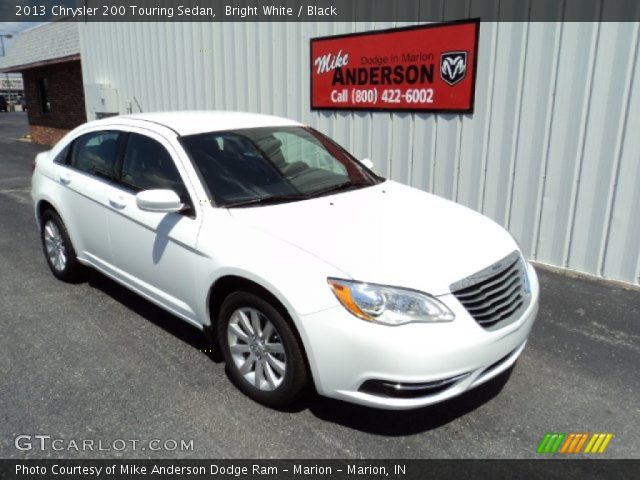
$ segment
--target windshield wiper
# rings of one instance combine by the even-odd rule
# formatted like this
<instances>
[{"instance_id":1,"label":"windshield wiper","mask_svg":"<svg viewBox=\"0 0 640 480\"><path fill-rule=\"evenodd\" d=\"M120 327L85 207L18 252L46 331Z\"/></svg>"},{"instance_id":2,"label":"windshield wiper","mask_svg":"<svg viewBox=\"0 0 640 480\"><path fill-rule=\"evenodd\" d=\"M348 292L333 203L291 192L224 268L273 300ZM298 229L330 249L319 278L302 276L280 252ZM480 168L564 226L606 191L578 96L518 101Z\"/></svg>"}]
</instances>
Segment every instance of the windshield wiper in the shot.
<instances>
[{"instance_id":1,"label":"windshield wiper","mask_svg":"<svg viewBox=\"0 0 640 480\"><path fill-rule=\"evenodd\" d=\"M281 203L303 199L309 198L308 196L301 194L283 194L281 195L275 195L252 198L237 201L233 202L229 202L222 205L223 207L228 208L238 207L259 204L270 204Z\"/></svg>"},{"instance_id":2,"label":"windshield wiper","mask_svg":"<svg viewBox=\"0 0 640 480\"><path fill-rule=\"evenodd\" d=\"M308 196L311 197L315 197L339 191L343 191L352 189L364 186L369 186L373 184L365 181L353 181L349 180L349 181L344 182L333 185L329 187L311 192Z\"/></svg>"}]
</instances>

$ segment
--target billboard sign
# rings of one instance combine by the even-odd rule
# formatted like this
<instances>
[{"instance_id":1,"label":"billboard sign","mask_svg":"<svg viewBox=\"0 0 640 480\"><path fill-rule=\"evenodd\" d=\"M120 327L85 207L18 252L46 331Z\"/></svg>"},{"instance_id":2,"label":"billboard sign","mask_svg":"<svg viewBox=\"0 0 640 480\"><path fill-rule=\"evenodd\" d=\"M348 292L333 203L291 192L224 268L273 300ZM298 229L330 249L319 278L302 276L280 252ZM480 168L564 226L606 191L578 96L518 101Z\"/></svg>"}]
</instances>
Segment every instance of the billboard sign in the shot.
<instances>
[{"instance_id":1,"label":"billboard sign","mask_svg":"<svg viewBox=\"0 0 640 480\"><path fill-rule=\"evenodd\" d=\"M21 77L17 78L13 77L8 77L8 78L3 75L3 78L0 78L0 91L21 91L24 89L23 85L23 81Z\"/></svg>"},{"instance_id":2,"label":"billboard sign","mask_svg":"<svg viewBox=\"0 0 640 480\"><path fill-rule=\"evenodd\" d=\"M468 113L473 112L479 27L479 20L470 20L333 36L312 39L310 49L311 109L321 109L420 111Z\"/></svg>"}]
</instances>

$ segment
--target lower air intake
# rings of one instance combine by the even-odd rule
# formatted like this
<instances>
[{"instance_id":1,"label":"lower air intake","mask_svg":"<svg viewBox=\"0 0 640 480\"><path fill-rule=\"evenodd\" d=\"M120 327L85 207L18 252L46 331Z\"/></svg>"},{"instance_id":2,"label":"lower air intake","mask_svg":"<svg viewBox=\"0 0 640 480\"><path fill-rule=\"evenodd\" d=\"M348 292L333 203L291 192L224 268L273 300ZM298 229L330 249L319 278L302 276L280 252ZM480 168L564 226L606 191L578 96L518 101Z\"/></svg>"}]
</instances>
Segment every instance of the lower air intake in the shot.
<instances>
[{"instance_id":1,"label":"lower air intake","mask_svg":"<svg viewBox=\"0 0 640 480\"><path fill-rule=\"evenodd\" d=\"M379 396L394 398L417 398L437 394L449 388L470 374L466 373L457 376L430 382L416 383L403 383L380 380L368 380L363 383L359 389L361 392Z\"/></svg>"}]
</instances>

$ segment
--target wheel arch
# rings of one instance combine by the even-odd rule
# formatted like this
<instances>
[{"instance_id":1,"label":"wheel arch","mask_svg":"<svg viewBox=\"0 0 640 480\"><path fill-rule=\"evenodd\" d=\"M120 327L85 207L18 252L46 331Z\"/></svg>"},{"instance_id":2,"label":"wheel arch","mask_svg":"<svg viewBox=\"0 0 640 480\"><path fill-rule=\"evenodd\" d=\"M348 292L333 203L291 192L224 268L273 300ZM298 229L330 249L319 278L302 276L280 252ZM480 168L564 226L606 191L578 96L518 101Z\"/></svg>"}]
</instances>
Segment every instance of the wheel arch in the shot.
<instances>
[{"instance_id":1,"label":"wheel arch","mask_svg":"<svg viewBox=\"0 0 640 480\"><path fill-rule=\"evenodd\" d=\"M209 322L209 327L215 327L215 323L221 306L228 295L236 291L245 291L265 297L273 303L275 307L295 325L294 317L290 311L292 307L277 294L257 281L249 278L240 274L233 273L223 275L216 279L209 289L207 300L207 315Z\"/></svg>"},{"instance_id":2,"label":"wheel arch","mask_svg":"<svg viewBox=\"0 0 640 480\"><path fill-rule=\"evenodd\" d=\"M57 206L56 202L51 199L49 195L39 198L35 205L35 211L37 223L39 228L42 229L42 217L46 211L50 210L58 216L64 225L71 243L75 250L79 258L80 256L78 237L76 230L74 229L75 225L70 225L67 221L66 216L61 208Z\"/></svg>"},{"instance_id":3,"label":"wheel arch","mask_svg":"<svg viewBox=\"0 0 640 480\"><path fill-rule=\"evenodd\" d=\"M58 210L49 200L45 199L41 199L37 202L36 209L36 213L38 222L40 223L43 215L45 211L50 210L54 211L59 217L60 215Z\"/></svg>"}]
</instances>

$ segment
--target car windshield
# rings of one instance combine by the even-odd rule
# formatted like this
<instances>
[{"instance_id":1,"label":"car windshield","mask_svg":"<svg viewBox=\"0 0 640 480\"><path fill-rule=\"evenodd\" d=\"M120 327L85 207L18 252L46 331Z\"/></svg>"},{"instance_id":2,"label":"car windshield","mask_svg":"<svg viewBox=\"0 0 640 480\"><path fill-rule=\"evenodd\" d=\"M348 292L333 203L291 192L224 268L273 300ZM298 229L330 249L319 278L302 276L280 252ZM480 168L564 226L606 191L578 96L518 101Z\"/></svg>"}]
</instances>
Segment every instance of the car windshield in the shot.
<instances>
[{"instance_id":1,"label":"car windshield","mask_svg":"<svg viewBox=\"0 0 640 480\"><path fill-rule=\"evenodd\" d=\"M379 183L381 179L367 169L337 144L313 129L302 127L266 127L237 130L213 132L181 137L183 144L192 158L216 204L226 207L275 203L300 200L350 189L361 188Z\"/></svg>"}]
</instances>

